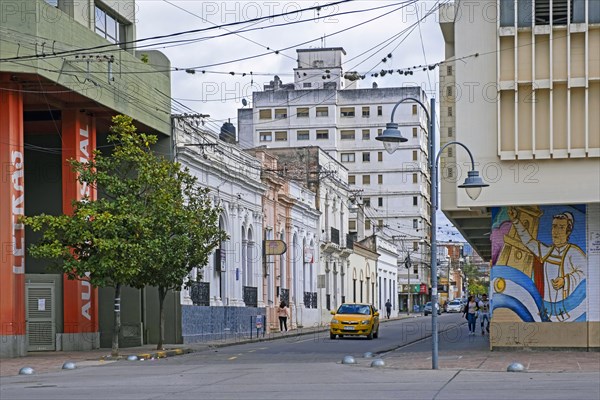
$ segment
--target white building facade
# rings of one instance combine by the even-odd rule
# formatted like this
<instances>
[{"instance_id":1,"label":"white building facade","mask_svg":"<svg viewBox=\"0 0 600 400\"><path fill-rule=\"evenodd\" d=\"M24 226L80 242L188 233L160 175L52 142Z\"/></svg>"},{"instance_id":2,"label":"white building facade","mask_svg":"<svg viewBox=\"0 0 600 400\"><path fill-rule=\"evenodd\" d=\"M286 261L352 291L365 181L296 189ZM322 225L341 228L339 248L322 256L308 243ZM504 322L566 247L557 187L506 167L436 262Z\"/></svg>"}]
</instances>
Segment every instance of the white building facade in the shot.
<instances>
[{"instance_id":1,"label":"white building facade","mask_svg":"<svg viewBox=\"0 0 600 400\"><path fill-rule=\"evenodd\" d=\"M190 279L208 284L208 303L206 298L202 298L202 306L226 306L239 307L246 306L244 298L245 288L255 288L256 292L254 307L263 307L262 300L262 242L263 220L261 195L266 191L260 179L261 168L259 161L245 152L238 146L221 140L213 133L203 130L185 118L175 118L173 135L175 146L176 160L189 169L190 173L198 178L198 185L209 188L211 199L223 209L219 222L221 229L225 230L229 236L211 258L208 265L192 271ZM184 288L181 292L181 305L194 305L191 290Z\"/></svg>"}]
</instances>

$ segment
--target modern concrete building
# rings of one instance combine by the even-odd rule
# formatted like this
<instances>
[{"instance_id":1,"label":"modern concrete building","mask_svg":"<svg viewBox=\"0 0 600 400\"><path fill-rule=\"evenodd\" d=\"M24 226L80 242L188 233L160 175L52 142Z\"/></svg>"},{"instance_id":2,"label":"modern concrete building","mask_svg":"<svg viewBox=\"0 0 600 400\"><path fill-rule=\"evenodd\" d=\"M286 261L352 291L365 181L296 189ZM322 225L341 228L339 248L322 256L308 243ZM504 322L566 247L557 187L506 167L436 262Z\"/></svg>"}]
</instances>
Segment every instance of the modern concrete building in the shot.
<instances>
[{"instance_id":1,"label":"modern concrete building","mask_svg":"<svg viewBox=\"0 0 600 400\"><path fill-rule=\"evenodd\" d=\"M465 178L468 158L461 147L444 153L442 160L443 177L441 191L442 209L480 256L492 263L490 282L493 307L491 347L551 347L600 348L600 241L600 76L600 63L597 50L600 46L600 2L580 0L491 1L458 2L440 8L440 25L446 44L446 62L440 65L440 119L442 144L451 140L461 141L469 147L476 159L484 180L490 184L476 201L470 200L455 184Z\"/></svg>"},{"instance_id":2,"label":"modern concrete building","mask_svg":"<svg viewBox=\"0 0 600 400\"><path fill-rule=\"evenodd\" d=\"M389 236L404 234L417 237L416 241L426 237L430 224L429 172L427 168L427 123L425 113L416 104L404 103L396 110L395 119L409 140L402 150L392 155L386 153L375 137L382 132L395 104L404 97L414 97L428 104L425 93L418 87L372 88L360 89L353 73L345 73L342 68L345 52L342 47L298 49L298 65L294 70L294 83L283 83L277 75L262 91L253 93L253 109L238 109L240 144L244 147L266 146L270 148L285 148L317 145L348 169L348 184L364 206L364 221L359 222L356 214L347 215L350 233L364 230L365 235L382 232Z\"/></svg>"},{"instance_id":3,"label":"modern concrete building","mask_svg":"<svg viewBox=\"0 0 600 400\"><path fill-rule=\"evenodd\" d=\"M144 63L140 53L134 50L132 41L135 37L135 1L53 1L31 0L13 1L1 0L0 7L0 160L6 178L0 182L0 240L3 244L0 273L0 356L22 356L33 350L73 350L94 348L104 343L110 346L113 289L92 289L87 281L77 281L49 272L47 261L31 258L25 249L37 238L17 221L21 215L70 213L72 201L87 194L95 198L95 190L80 186L65 160L73 158L86 161L93 151L105 147L112 115L123 114L131 116L140 131L157 135L159 139L158 151L170 154L170 77L168 72L169 60L157 51L144 51ZM123 318L124 327L122 343L141 344L158 323L156 312L147 313L142 304L157 304L157 298L138 291L124 289Z\"/></svg>"}]
</instances>

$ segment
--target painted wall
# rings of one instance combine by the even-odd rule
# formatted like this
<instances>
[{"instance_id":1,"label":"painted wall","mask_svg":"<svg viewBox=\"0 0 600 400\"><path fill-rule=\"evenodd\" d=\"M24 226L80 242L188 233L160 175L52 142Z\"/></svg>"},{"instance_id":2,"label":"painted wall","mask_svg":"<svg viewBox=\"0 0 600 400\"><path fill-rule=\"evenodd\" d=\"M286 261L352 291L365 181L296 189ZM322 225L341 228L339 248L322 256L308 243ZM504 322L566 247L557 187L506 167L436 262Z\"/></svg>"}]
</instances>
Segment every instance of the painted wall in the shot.
<instances>
[{"instance_id":1,"label":"painted wall","mask_svg":"<svg viewBox=\"0 0 600 400\"><path fill-rule=\"evenodd\" d=\"M498 207L492 209L492 261L491 278L492 318L491 346L564 347L597 347L598 306L593 304L598 298L598 277L600 246L600 237L598 215L598 204L586 205L573 205Z\"/></svg>"}]
</instances>

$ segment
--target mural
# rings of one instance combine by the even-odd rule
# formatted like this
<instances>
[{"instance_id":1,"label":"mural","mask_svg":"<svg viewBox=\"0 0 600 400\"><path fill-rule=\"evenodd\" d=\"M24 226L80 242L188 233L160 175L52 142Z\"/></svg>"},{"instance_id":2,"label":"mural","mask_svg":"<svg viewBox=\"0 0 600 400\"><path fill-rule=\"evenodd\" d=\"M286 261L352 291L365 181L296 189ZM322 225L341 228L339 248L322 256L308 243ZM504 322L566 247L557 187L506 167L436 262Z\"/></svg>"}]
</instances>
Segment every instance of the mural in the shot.
<instances>
[{"instance_id":1,"label":"mural","mask_svg":"<svg viewBox=\"0 0 600 400\"><path fill-rule=\"evenodd\" d=\"M542 322L573 322L586 321L586 279L587 269L586 246L586 209L584 204L573 206L530 206L493 208L492 213L492 268L491 272L492 298L492 308L494 315L505 321Z\"/></svg>"}]
</instances>

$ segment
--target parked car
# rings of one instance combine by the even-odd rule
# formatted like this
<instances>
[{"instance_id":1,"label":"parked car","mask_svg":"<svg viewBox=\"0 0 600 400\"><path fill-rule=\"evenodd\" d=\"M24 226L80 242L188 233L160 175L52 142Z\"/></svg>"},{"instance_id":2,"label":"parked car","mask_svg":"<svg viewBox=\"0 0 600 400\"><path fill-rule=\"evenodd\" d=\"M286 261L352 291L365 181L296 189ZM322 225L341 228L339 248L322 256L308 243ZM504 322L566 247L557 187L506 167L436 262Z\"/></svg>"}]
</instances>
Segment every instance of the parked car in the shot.
<instances>
[{"instance_id":1,"label":"parked car","mask_svg":"<svg viewBox=\"0 0 600 400\"><path fill-rule=\"evenodd\" d=\"M462 302L458 299L456 299L450 301L447 306L447 312L452 313L459 313L463 311L463 306Z\"/></svg>"},{"instance_id":2,"label":"parked car","mask_svg":"<svg viewBox=\"0 0 600 400\"><path fill-rule=\"evenodd\" d=\"M351 336L357 336L364 335L369 339L378 338L379 332L379 313L371 304L366 304L344 303L335 311L331 311L333 317L330 323L330 338L335 339L337 335L341 338L346 335Z\"/></svg>"},{"instance_id":3,"label":"parked car","mask_svg":"<svg viewBox=\"0 0 600 400\"><path fill-rule=\"evenodd\" d=\"M432 313L432 304L431 302L427 302L424 308L424 315L427 316ZM438 303L435 304L438 315L441 315L441 309Z\"/></svg>"}]
</instances>

